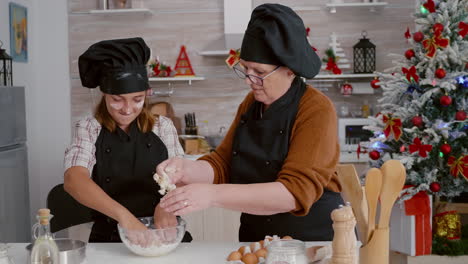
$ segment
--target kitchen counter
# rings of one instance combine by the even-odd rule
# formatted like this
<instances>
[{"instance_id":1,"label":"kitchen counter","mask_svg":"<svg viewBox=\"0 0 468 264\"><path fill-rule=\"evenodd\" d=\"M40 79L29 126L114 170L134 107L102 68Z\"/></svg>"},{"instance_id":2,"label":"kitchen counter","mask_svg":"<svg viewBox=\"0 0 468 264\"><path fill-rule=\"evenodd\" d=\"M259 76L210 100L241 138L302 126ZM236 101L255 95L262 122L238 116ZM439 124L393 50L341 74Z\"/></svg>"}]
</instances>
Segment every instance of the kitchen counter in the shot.
<instances>
[{"instance_id":1,"label":"kitchen counter","mask_svg":"<svg viewBox=\"0 0 468 264\"><path fill-rule=\"evenodd\" d=\"M212 264L223 264L229 253L236 250L242 245L247 245L251 243L226 242L201 242L183 243L175 250L166 256L156 257L144 257L136 255L131 252L121 243L94 243L88 244L86 251L86 259L85 264L120 264L143 263L160 264L191 264L195 263ZM27 243L11 243L8 251L15 264L26 264L28 259L26 247ZM306 242L307 247L318 245L324 245L332 242Z\"/></svg>"}]
</instances>

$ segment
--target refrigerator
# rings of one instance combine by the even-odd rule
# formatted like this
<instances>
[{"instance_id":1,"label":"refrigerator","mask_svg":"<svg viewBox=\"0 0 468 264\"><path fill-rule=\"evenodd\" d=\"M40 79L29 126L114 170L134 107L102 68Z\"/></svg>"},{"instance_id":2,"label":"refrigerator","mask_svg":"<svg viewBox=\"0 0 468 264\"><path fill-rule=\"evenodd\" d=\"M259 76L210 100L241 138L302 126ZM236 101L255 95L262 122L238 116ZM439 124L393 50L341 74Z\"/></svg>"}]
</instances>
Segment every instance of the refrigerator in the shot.
<instances>
[{"instance_id":1,"label":"refrigerator","mask_svg":"<svg viewBox=\"0 0 468 264\"><path fill-rule=\"evenodd\" d=\"M0 242L27 242L31 241L31 231L28 170L26 134L25 93L24 87L0 86Z\"/></svg>"}]
</instances>

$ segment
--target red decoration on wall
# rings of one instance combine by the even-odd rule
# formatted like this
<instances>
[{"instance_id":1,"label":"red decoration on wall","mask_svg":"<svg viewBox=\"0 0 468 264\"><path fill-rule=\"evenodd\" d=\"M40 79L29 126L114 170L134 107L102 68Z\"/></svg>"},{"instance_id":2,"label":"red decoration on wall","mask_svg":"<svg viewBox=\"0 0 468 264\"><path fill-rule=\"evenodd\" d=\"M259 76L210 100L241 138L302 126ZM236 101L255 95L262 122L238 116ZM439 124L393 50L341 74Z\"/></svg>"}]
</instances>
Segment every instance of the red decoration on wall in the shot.
<instances>
[{"instance_id":1,"label":"red decoration on wall","mask_svg":"<svg viewBox=\"0 0 468 264\"><path fill-rule=\"evenodd\" d=\"M341 87L341 91L342 95L347 96L348 96L352 95L353 89L352 85L348 83L344 83Z\"/></svg>"},{"instance_id":2,"label":"red decoration on wall","mask_svg":"<svg viewBox=\"0 0 468 264\"><path fill-rule=\"evenodd\" d=\"M464 180L468 180L468 155L463 155L465 156L462 156L457 159L453 156L450 156L448 160L448 164L450 167L450 172L453 177L458 178L458 174L460 174L466 179Z\"/></svg>"},{"instance_id":3,"label":"red decoration on wall","mask_svg":"<svg viewBox=\"0 0 468 264\"><path fill-rule=\"evenodd\" d=\"M407 29L404 35L406 39L409 39L411 36L410 30L408 26Z\"/></svg>"},{"instance_id":4,"label":"red decoration on wall","mask_svg":"<svg viewBox=\"0 0 468 264\"><path fill-rule=\"evenodd\" d=\"M174 70L176 71L175 77L182 76L195 76L195 74L192 68L189 57L187 56L186 49L184 45L182 45L176 63Z\"/></svg>"},{"instance_id":5,"label":"red decoration on wall","mask_svg":"<svg viewBox=\"0 0 468 264\"><path fill-rule=\"evenodd\" d=\"M414 152L418 151L420 156L425 158L426 156L427 158L427 152L430 152L432 149L432 145L423 145L420 139L419 138L415 138L412 145L409 145L409 149L410 153L414 153Z\"/></svg>"}]
</instances>

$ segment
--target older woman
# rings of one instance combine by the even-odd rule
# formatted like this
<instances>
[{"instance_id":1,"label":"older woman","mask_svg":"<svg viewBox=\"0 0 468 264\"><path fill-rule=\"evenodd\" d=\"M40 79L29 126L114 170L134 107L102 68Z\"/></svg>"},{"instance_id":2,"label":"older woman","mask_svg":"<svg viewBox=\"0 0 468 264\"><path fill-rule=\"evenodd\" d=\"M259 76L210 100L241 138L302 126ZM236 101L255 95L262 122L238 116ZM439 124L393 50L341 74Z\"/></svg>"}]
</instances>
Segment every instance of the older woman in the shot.
<instances>
[{"instance_id":1,"label":"older woman","mask_svg":"<svg viewBox=\"0 0 468 264\"><path fill-rule=\"evenodd\" d=\"M84 118L77 123L72 143L67 149L65 155L65 170L64 187L77 201L94 210L94 222L89 242L119 242L120 238L117 229L117 223L130 230L139 230L147 228L135 217L154 216L156 225L160 227L173 226L177 223L175 216L160 208L159 203L161 196L158 192L159 187L152 178L157 165L166 159L183 155L176 131L170 119L160 116L155 120L147 107L146 92L149 88L146 67L150 54L150 50L141 38L132 38L101 41L93 45L79 57L79 68L82 85L88 88L100 87L103 95L93 117Z\"/></svg>"},{"instance_id":2,"label":"older woman","mask_svg":"<svg viewBox=\"0 0 468 264\"><path fill-rule=\"evenodd\" d=\"M240 105L234 120L224 140L214 152L195 161L173 158L159 164L157 171L177 171L170 176L174 182L186 185L171 192L161 200L161 206L169 212L180 215L210 207L221 207L242 212L239 241L255 241L263 239L267 235L289 235L295 238L308 241L333 239L333 232L330 212L343 202L339 193L340 187L335 174L335 168L339 159L339 148L337 140L336 115L332 102L322 93L303 82L300 77L312 78L320 71L321 61L308 43L304 24L297 14L288 7L277 4L265 4L257 7L253 12L242 43L240 61L234 68L236 74L252 89Z\"/></svg>"}]
</instances>

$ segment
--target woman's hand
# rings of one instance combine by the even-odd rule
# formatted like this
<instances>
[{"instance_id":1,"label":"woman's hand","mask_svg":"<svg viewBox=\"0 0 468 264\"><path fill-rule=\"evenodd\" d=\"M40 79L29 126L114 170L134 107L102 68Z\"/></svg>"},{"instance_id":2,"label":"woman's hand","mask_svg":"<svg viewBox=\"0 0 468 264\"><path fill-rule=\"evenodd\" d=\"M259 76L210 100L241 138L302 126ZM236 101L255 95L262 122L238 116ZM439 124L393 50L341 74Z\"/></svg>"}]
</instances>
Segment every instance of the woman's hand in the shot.
<instances>
[{"instance_id":1,"label":"woman's hand","mask_svg":"<svg viewBox=\"0 0 468 264\"><path fill-rule=\"evenodd\" d=\"M156 173L160 175L162 175L166 174L170 177L171 181L171 183L175 184L179 184L183 183L184 173L187 166L190 166L186 163L192 162L194 161L192 161L178 157L174 157L161 162L156 168Z\"/></svg>"},{"instance_id":2,"label":"woman's hand","mask_svg":"<svg viewBox=\"0 0 468 264\"><path fill-rule=\"evenodd\" d=\"M162 228L173 227L177 226L177 219L175 215L171 213L168 212L162 208L161 208L160 204L158 204L155 209L154 214L154 223L156 227L156 228L160 229Z\"/></svg>"},{"instance_id":3,"label":"woman's hand","mask_svg":"<svg viewBox=\"0 0 468 264\"><path fill-rule=\"evenodd\" d=\"M160 206L166 211L175 215L184 215L196 211L205 209L213 206L216 200L216 185L210 184L190 184L178 188L170 192L160 200Z\"/></svg>"},{"instance_id":4,"label":"woman's hand","mask_svg":"<svg viewBox=\"0 0 468 264\"><path fill-rule=\"evenodd\" d=\"M154 223L157 229L167 229L162 232L158 233L164 237L162 237L163 241L172 241L176 239L177 235L177 229L170 227L176 227L177 225L177 219L175 215L166 211L158 204L155 209L154 216Z\"/></svg>"},{"instance_id":5,"label":"woman's hand","mask_svg":"<svg viewBox=\"0 0 468 264\"><path fill-rule=\"evenodd\" d=\"M127 238L129 239L132 244L134 244L139 245L143 247L147 247L149 241L145 235L146 232L141 232L147 230L147 227L134 216L132 214L128 212L118 220L120 226L124 228L126 233Z\"/></svg>"}]
</instances>

